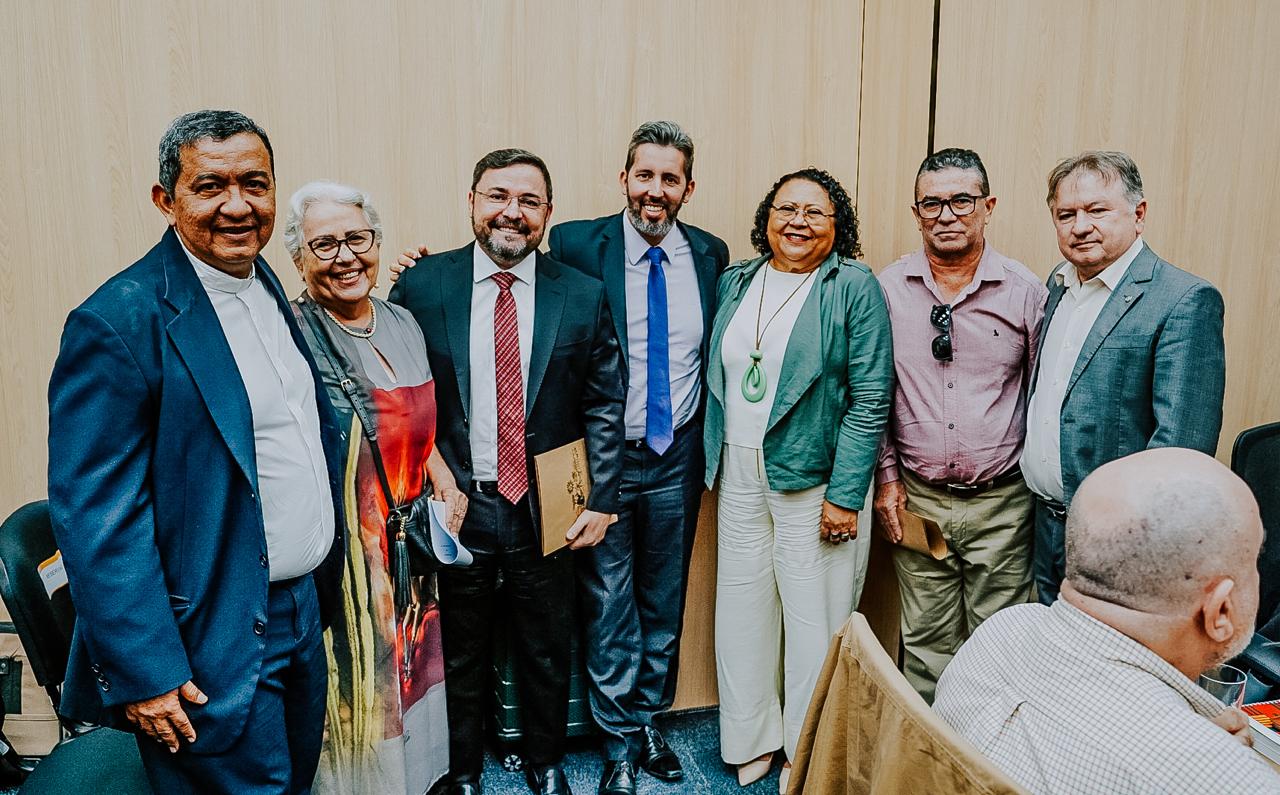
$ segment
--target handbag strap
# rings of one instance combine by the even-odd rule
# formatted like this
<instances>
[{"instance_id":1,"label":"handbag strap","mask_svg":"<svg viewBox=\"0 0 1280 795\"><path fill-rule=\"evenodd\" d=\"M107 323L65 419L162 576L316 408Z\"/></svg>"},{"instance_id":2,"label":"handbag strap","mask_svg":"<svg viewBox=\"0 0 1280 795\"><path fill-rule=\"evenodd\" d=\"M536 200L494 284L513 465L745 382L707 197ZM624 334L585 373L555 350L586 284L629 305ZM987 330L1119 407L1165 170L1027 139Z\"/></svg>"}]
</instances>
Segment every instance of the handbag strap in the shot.
<instances>
[{"instance_id":1,"label":"handbag strap","mask_svg":"<svg viewBox=\"0 0 1280 795\"><path fill-rule=\"evenodd\" d=\"M317 337L318 347L328 363L331 370L341 378L339 384L340 388L349 401L359 420L364 436L369 443L372 458L379 483L389 510L394 510L401 506L397 504L392 493L377 438L376 426L360 393L355 381L350 375L352 369L336 361L328 335L322 326L318 328L319 320L316 313L307 311L308 307L299 299L299 313Z\"/></svg>"}]
</instances>

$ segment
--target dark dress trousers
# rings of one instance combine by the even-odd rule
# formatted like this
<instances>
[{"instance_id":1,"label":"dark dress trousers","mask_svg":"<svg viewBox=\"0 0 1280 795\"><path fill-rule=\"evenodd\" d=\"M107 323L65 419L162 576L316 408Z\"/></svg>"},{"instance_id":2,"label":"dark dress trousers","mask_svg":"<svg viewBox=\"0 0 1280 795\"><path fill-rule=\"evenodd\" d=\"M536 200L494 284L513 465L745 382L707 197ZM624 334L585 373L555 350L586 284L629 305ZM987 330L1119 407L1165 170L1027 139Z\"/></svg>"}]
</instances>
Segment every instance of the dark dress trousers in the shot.
<instances>
[{"instance_id":1,"label":"dark dress trousers","mask_svg":"<svg viewBox=\"0 0 1280 795\"><path fill-rule=\"evenodd\" d=\"M725 242L698 228L679 224L689 243L700 292L703 325L701 399L695 416L675 431L674 443L660 456L641 441L628 441L622 476L622 509L602 544L578 554L578 567L587 635L586 654L593 717L604 732L606 758L634 761L640 749L640 728L651 725L655 714L671 707L675 692L677 655L689 565L703 486L704 460L701 425L708 344L716 307L716 282L730 260ZM603 282L610 312L622 350L624 390L628 380L627 352L629 348L625 277L626 259L622 213L591 220L574 221L554 226L549 235L550 255Z\"/></svg>"},{"instance_id":2,"label":"dark dress trousers","mask_svg":"<svg viewBox=\"0 0 1280 795\"><path fill-rule=\"evenodd\" d=\"M444 569L438 576L450 735L450 781L478 781L482 766L484 710L492 698L492 638L495 627L511 632L519 684L525 761L536 766L558 763L563 754L567 718L570 636L574 626L572 554L567 549L542 557L533 456L585 437L592 486L587 508L604 513L618 513L624 432L619 350L600 283L539 252L535 265L533 336L525 401L526 447L530 492L513 505L486 484L473 482L469 423L471 407L470 321L473 285L473 245L421 259L414 269L403 272L389 299L407 308L421 325L436 386L438 448L471 503L459 537L476 555L472 567Z\"/></svg>"},{"instance_id":3,"label":"dark dress trousers","mask_svg":"<svg viewBox=\"0 0 1280 795\"><path fill-rule=\"evenodd\" d=\"M269 584L267 549L258 494L253 425L246 390L215 311L175 233L171 229L148 254L104 284L68 316L49 388L49 498L54 530L67 567L77 617L61 708L68 717L127 728L122 706L168 692L191 679L210 699L203 707L183 703L199 738L174 756L139 734L139 745L156 791L247 792L304 791L314 775L323 725L325 670L317 595L333 594L343 549L340 532L326 561L315 572L283 584ZM311 367L338 528L342 527L339 448L342 433L277 279L261 258L256 272L276 302L298 348Z\"/></svg>"},{"instance_id":4,"label":"dark dress trousers","mask_svg":"<svg viewBox=\"0 0 1280 795\"><path fill-rule=\"evenodd\" d=\"M1073 368L1061 409L1060 444L1065 504L1069 506L1078 486L1093 470L1110 461L1153 447L1186 447L1214 455L1221 428L1225 384L1224 307L1222 296L1212 284L1170 264L1144 245L1102 309L1084 341ZM1033 572L1040 602L1049 604L1056 600L1065 571L1065 524L1060 512L1037 500ZM1069 263L1062 263L1048 279L1049 294L1041 332L1039 364L1044 361L1043 346L1051 321L1066 290L1055 274Z\"/></svg>"}]
</instances>

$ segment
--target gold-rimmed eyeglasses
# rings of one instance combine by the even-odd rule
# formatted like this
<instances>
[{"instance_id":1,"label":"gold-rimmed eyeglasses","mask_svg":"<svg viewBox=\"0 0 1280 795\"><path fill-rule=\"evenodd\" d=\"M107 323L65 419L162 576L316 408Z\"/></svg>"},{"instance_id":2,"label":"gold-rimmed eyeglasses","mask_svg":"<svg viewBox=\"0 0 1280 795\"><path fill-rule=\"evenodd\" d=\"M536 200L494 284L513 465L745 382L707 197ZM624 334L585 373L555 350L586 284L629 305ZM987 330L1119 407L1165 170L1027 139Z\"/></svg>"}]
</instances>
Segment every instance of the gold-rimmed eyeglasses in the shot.
<instances>
[{"instance_id":1,"label":"gold-rimmed eyeglasses","mask_svg":"<svg viewBox=\"0 0 1280 795\"><path fill-rule=\"evenodd\" d=\"M514 199L522 211L531 212L537 212L541 207L551 204L532 194L511 195L504 191L484 192L477 191L476 195L480 196L493 209L506 209Z\"/></svg>"},{"instance_id":2,"label":"gold-rimmed eyeglasses","mask_svg":"<svg viewBox=\"0 0 1280 795\"><path fill-rule=\"evenodd\" d=\"M785 204L780 206L770 205L779 220L785 223L789 222L799 214L811 226L820 225L824 223L826 219L835 217L835 212L828 213L817 207L812 206L802 207L791 204Z\"/></svg>"}]
</instances>

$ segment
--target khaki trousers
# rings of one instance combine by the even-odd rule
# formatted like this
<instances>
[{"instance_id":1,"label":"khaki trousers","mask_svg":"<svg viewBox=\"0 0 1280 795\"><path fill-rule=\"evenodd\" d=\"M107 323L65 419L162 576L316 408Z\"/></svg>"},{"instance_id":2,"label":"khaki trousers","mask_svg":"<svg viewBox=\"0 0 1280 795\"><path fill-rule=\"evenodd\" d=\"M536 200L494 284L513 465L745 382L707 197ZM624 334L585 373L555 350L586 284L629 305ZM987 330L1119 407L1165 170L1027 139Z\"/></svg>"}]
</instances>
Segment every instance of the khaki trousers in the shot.
<instances>
[{"instance_id":1,"label":"khaki trousers","mask_svg":"<svg viewBox=\"0 0 1280 795\"><path fill-rule=\"evenodd\" d=\"M785 493L768 488L761 450L724 445L718 497L717 585L715 623L715 648L720 706L721 754L727 764L741 764L780 747L793 760L804 718L833 635L843 626L856 605L864 579L869 552L871 505L859 513L857 540L837 545L819 539L819 526L826 485Z\"/></svg>"},{"instance_id":2,"label":"khaki trousers","mask_svg":"<svg viewBox=\"0 0 1280 795\"><path fill-rule=\"evenodd\" d=\"M902 481L907 492L907 509L939 523L949 551L942 560L898 546L893 553L901 594L901 631L905 650L904 675L926 701L932 703L936 681L959 647L986 618L1005 607L1030 600L1034 497L1021 479L972 497L958 497L928 484L903 468Z\"/></svg>"}]
</instances>

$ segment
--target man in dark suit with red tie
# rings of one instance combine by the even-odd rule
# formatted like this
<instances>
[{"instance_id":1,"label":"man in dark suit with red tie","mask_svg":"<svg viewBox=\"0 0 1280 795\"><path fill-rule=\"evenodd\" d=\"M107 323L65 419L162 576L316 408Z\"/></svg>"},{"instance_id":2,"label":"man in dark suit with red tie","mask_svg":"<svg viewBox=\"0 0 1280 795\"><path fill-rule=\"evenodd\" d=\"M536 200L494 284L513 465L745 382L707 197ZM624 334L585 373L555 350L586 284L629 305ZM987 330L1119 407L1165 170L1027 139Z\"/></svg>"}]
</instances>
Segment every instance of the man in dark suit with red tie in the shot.
<instances>
[{"instance_id":1,"label":"man in dark suit with red tie","mask_svg":"<svg viewBox=\"0 0 1280 795\"><path fill-rule=\"evenodd\" d=\"M508 621L511 625L522 714L526 778L534 793L568 793L569 787L560 766L566 733L574 577L571 551L599 544L618 509L624 432L619 348L601 283L537 251L552 210L551 178L543 160L518 148L490 152L476 164L468 200L476 243L424 259L401 276L389 298L412 312L424 331L438 404L437 444L471 503L459 539L476 554L473 567L441 571L439 583L450 736L449 793L479 794L483 754L483 714L490 692L492 627ZM533 456L585 438L591 487L586 509L570 527L541 527L532 472ZM569 546L544 558L539 538L547 534L564 534Z\"/></svg>"},{"instance_id":2,"label":"man in dark suit with red tie","mask_svg":"<svg viewBox=\"0 0 1280 795\"><path fill-rule=\"evenodd\" d=\"M605 767L599 791L605 795L634 795L636 766L667 782L681 780L681 763L654 724L654 716L672 706L685 589L704 476L702 433L705 361L715 307L717 277L728 265L728 247L716 236L676 220L681 208L693 194L693 141L674 121L655 121L643 124L633 133L619 180L627 205L622 212L593 220L573 221L555 226L548 236L551 256L602 281L623 354L626 389L626 451L622 476L622 511L603 543L582 553L579 560L592 714L604 734Z\"/></svg>"}]
</instances>

